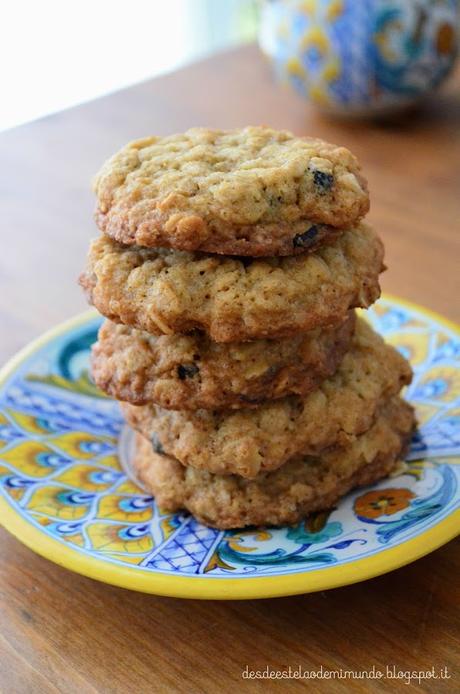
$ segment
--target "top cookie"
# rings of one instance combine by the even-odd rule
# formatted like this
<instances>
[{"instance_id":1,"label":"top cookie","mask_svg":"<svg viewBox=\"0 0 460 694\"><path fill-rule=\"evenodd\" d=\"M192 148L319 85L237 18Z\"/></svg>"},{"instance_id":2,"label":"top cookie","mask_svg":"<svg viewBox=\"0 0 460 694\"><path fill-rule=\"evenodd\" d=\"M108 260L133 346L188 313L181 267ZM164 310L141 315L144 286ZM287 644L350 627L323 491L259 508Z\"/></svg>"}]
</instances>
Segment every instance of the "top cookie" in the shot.
<instances>
[{"instance_id":1,"label":"top cookie","mask_svg":"<svg viewBox=\"0 0 460 694\"><path fill-rule=\"evenodd\" d=\"M195 128L181 134L164 137L150 137L130 143L106 162L93 183L98 200L96 221L102 231L121 243L152 247L166 247L183 250L255 256L290 255L315 247L337 235L336 229L352 225L370 209L367 185L356 159L347 149L314 138L298 137L286 131L278 131L265 127L249 127L230 131Z\"/></svg>"}]
</instances>

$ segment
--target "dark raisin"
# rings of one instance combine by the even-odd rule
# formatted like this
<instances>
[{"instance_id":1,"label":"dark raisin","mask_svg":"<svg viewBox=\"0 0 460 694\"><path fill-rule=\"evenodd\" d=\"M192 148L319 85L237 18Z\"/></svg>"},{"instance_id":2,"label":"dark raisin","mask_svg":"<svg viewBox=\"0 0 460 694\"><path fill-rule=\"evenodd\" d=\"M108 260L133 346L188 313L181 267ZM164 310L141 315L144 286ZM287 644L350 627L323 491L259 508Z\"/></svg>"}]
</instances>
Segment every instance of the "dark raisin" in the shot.
<instances>
[{"instance_id":1,"label":"dark raisin","mask_svg":"<svg viewBox=\"0 0 460 694\"><path fill-rule=\"evenodd\" d=\"M247 267L253 263L254 259L254 258L247 256L234 256L234 259L239 262L245 267Z\"/></svg>"},{"instance_id":2,"label":"dark raisin","mask_svg":"<svg viewBox=\"0 0 460 694\"><path fill-rule=\"evenodd\" d=\"M164 449L156 433L153 433L151 437L151 441L153 449L156 453L160 455L164 455L165 453Z\"/></svg>"},{"instance_id":3,"label":"dark raisin","mask_svg":"<svg viewBox=\"0 0 460 694\"><path fill-rule=\"evenodd\" d=\"M319 192L325 192L331 189L334 182L334 178L333 175L319 170L313 170L313 178L315 186L321 191Z\"/></svg>"},{"instance_id":4,"label":"dark raisin","mask_svg":"<svg viewBox=\"0 0 460 694\"><path fill-rule=\"evenodd\" d=\"M239 397L238 395L240 401L248 404L252 404L256 405L262 403L264 400L264 398L259 396L247 396L243 394L239 394Z\"/></svg>"},{"instance_id":5,"label":"dark raisin","mask_svg":"<svg viewBox=\"0 0 460 694\"><path fill-rule=\"evenodd\" d=\"M320 230L319 225L312 225L308 230L300 234L297 234L293 239L293 246L296 248L307 248L312 245L314 241Z\"/></svg>"},{"instance_id":6,"label":"dark raisin","mask_svg":"<svg viewBox=\"0 0 460 694\"><path fill-rule=\"evenodd\" d=\"M177 373L180 380L184 380L191 377L195 376L199 371L199 367L193 363L188 365L179 365L177 368Z\"/></svg>"}]
</instances>

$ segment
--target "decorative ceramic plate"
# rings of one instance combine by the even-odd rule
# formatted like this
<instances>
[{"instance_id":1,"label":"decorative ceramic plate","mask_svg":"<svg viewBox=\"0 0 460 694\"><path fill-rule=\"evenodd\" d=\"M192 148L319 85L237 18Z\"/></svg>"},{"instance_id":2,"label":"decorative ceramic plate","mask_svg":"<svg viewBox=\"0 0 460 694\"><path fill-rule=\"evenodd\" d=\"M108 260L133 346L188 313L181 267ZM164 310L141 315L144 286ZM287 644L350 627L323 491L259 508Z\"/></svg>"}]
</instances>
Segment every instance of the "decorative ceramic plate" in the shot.
<instances>
[{"instance_id":1,"label":"decorative ceramic plate","mask_svg":"<svg viewBox=\"0 0 460 694\"><path fill-rule=\"evenodd\" d=\"M331 512L316 514L295 527L250 529L223 532L207 528L187 514L169 514L159 509L151 497L126 476L119 459L126 459L131 436L121 434L123 423L117 403L101 394L88 377L88 354L101 319L90 311L58 327L27 347L3 369L0 378L0 522L16 537L38 553L74 571L111 584L142 591L179 597L240 599L288 595L326 589L366 579L397 568L428 553L453 538L460 528L459 496L460 464L460 328L421 308L387 296L366 313L375 328L411 361L416 376L405 396L416 406L420 427L407 458L395 475L381 483L349 493Z\"/></svg>"}]
</instances>

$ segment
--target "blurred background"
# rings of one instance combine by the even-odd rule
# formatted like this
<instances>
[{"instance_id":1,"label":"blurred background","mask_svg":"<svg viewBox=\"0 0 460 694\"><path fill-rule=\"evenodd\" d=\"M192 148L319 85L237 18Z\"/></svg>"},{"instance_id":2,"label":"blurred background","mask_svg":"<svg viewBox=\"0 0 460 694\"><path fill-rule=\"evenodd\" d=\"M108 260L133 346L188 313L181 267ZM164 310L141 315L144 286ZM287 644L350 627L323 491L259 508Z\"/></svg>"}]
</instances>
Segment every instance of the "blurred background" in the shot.
<instances>
[{"instance_id":1,"label":"blurred background","mask_svg":"<svg viewBox=\"0 0 460 694\"><path fill-rule=\"evenodd\" d=\"M2 94L0 113L0 130L4 130L171 71L217 52L259 39L259 44L272 63L275 75L320 109L338 114L366 116L411 105L438 86L449 72L457 54L459 0L131 0L127 3L116 0L39 0L16 0L3 5L0 32L0 55Z\"/></svg>"},{"instance_id":2,"label":"blurred background","mask_svg":"<svg viewBox=\"0 0 460 694\"><path fill-rule=\"evenodd\" d=\"M258 3L253 0L131 0L127 3L116 0L39 0L16 0L2 5L2 20L0 28L0 55L2 94L0 112L0 131L88 100L169 71L217 51L254 40L257 32Z\"/></svg>"}]
</instances>

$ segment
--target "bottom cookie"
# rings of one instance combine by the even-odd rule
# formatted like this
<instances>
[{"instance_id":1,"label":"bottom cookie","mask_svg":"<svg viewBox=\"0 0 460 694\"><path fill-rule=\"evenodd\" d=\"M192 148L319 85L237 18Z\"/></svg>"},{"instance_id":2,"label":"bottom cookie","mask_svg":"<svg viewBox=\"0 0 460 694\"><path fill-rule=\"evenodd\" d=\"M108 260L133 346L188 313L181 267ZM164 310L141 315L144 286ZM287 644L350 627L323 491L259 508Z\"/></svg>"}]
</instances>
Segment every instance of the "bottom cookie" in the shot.
<instances>
[{"instance_id":1,"label":"bottom cookie","mask_svg":"<svg viewBox=\"0 0 460 694\"><path fill-rule=\"evenodd\" d=\"M149 441L138 434L136 438L136 448L132 462L132 468L137 477L156 498L158 505L165 511L188 510L203 524L222 529L239 528L250 525L279 525L296 523L309 513L330 508L345 494L356 486L368 485L388 475L395 467L405 451L415 424L413 409L398 396L388 402L370 429L356 438L352 444L342 448L336 447L327 450L320 456L296 457L275 471L263 473L252 479L246 479L236 475L220 475L183 466L172 457L156 453Z\"/></svg>"}]
</instances>

